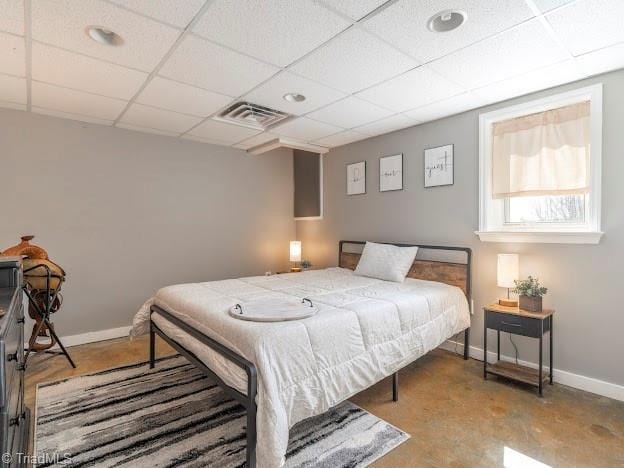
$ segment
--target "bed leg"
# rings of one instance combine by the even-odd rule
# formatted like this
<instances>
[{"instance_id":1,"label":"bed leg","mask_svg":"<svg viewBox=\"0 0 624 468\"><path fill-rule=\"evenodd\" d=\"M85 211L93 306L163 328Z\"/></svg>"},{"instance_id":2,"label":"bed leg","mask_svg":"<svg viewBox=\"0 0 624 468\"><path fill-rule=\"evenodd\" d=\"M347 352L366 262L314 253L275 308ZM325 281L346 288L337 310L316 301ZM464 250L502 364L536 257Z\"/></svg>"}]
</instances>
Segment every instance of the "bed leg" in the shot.
<instances>
[{"instance_id":1,"label":"bed leg","mask_svg":"<svg viewBox=\"0 0 624 468\"><path fill-rule=\"evenodd\" d=\"M256 405L254 401L247 407L247 416L246 439L247 443L246 452L246 466L249 468L256 468L256 445L257 439L256 416Z\"/></svg>"},{"instance_id":2,"label":"bed leg","mask_svg":"<svg viewBox=\"0 0 624 468\"><path fill-rule=\"evenodd\" d=\"M393 390L392 394L393 394L392 398L394 402L398 401L399 384L398 375L399 377L398 371L393 374L392 380L393 384Z\"/></svg>"},{"instance_id":3,"label":"bed leg","mask_svg":"<svg viewBox=\"0 0 624 468\"><path fill-rule=\"evenodd\" d=\"M152 322L150 316L150 325L149 348L149 366L152 370L155 366L155 333L154 331Z\"/></svg>"},{"instance_id":4,"label":"bed leg","mask_svg":"<svg viewBox=\"0 0 624 468\"><path fill-rule=\"evenodd\" d=\"M256 468L257 427L256 423L257 413L257 406L256 402L257 390L257 372L255 366L250 363L245 366L247 374L247 401L245 405L247 413L246 416L247 421L246 432L246 440L247 444L246 451L246 464L247 468Z\"/></svg>"},{"instance_id":5,"label":"bed leg","mask_svg":"<svg viewBox=\"0 0 624 468\"><path fill-rule=\"evenodd\" d=\"M470 328L467 328L464 332L464 360L468 360L469 356L470 336Z\"/></svg>"}]
</instances>

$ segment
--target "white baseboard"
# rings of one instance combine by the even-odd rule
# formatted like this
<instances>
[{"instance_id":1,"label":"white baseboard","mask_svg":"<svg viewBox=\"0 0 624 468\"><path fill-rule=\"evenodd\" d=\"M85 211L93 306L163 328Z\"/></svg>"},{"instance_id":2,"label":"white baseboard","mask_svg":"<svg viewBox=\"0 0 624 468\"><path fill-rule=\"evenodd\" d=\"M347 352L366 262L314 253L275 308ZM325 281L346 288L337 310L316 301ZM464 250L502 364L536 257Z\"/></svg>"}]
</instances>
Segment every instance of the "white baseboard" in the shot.
<instances>
[{"instance_id":1,"label":"white baseboard","mask_svg":"<svg viewBox=\"0 0 624 468\"><path fill-rule=\"evenodd\" d=\"M123 327L115 328L69 336L59 337L65 347L69 347L74 346L102 341L128 336L131 326L125 326Z\"/></svg>"},{"instance_id":2,"label":"white baseboard","mask_svg":"<svg viewBox=\"0 0 624 468\"><path fill-rule=\"evenodd\" d=\"M573 373L568 371L560 370L555 368L553 374L554 381L564 385L621 401L624 401L624 386ZM455 353L456 346L458 351L463 354L463 343L448 340L439 347ZM470 346L469 353L470 357L482 361L484 356L483 349L474 346ZM520 360L517 363L528 367L535 368L539 367L536 363ZM488 362L495 362L497 357L495 352L488 350ZM505 355L501 355L501 360L514 362L515 358ZM544 371L549 371L549 366L544 366Z\"/></svg>"}]
</instances>

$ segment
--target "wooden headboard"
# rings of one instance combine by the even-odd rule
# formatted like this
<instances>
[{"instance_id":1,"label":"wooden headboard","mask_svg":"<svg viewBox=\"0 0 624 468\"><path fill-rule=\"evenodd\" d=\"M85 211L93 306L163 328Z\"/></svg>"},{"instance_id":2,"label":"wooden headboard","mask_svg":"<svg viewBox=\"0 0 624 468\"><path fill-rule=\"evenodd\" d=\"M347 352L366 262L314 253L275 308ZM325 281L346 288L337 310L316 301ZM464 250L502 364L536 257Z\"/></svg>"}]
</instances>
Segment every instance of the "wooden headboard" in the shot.
<instances>
[{"instance_id":1,"label":"wooden headboard","mask_svg":"<svg viewBox=\"0 0 624 468\"><path fill-rule=\"evenodd\" d=\"M385 243L401 247L419 247L419 254L415 260L407 276L410 278L436 281L459 287L463 290L469 301L471 297L471 249L464 247L440 246L409 244ZM365 242L361 241L351 241L343 240L339 242L339 259L338 266L354 270L358 263L362 253L345 251L346 246L364 247ZM433 251L464 254L465 258L465 262L461 262L426 259L419 259L420 251Z\"/></svg>"}]
</instances>

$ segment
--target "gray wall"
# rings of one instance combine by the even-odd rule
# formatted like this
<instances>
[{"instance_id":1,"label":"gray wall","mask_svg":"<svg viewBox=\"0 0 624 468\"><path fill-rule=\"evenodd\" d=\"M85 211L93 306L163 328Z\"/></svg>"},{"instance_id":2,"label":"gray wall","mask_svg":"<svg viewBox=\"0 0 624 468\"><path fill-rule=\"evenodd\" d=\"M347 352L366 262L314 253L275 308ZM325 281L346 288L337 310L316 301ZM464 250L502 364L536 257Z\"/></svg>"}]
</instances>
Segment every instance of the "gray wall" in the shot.
<instances>
[{"instance_id":1,"label":"gray wall","mask_svg":"<svg viewBox=\"0 0 624 468\"><path fill-rule=\"evenodd\" d=\"M624 385L624 367L621 362L624 319L621 288L624 281L624 186L622 179L624 172L624 70L576 83L359 142L332 150L324 159L324 219L320 221L302 221L297 223L297 236L303 243L303 257L320 266L337 264L337 243L340 239L392 241L469 246L474 252L473 270L475 314L472 318L472 343L482 348L483 306L503 295L505 291L496 287L496 254L515 251L520 254L521 275L536 274L550 290L545 299L545 306L555 308L555 368ZM605 233L599 245L503 244L481 242L473 232L478 229L478 116L480 112L599 82L604 84L603 137L602 228ZM455 145L455 182L453 186L424 189L423 184L423 149L451 143ZM404 153L404 191L382 193L378 192L378 157ZM367 160L367 194L347 197L345 193L345 164ZM533 340L519 338L521 360L536 361L537 348ZM506 337L504 353L513 355Z\"/></svg>"},{"instance_id":2,"label":"gray wall","mask_svg":"<svg viewBox=\"0 0 624 468\"><path fill-rule=\"evenodd\" d=\"M2 202L0 229L0 250L16 243L21 234L35 234L35 242L46 248L52 259L64 267L68 274L64 292L64 307L54 318L60 335L69 335L129 325L138 307L160 287L176 283L212 280L275 271L288 266L288 242L296 236L293 214L292 150L283 150L252 157L239 150L12 111L0 111L0 198Z\"/></svg>"}]
</instances>

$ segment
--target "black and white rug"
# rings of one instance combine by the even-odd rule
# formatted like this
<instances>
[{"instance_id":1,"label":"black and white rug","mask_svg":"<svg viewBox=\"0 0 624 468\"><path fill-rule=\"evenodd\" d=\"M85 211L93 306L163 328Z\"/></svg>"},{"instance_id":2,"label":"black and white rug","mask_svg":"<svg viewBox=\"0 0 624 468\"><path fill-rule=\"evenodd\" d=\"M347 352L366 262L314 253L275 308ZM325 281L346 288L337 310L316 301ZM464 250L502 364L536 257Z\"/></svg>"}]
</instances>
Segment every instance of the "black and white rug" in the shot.
<instances>
[{"instance_id":1,"label":"black and white rug","mask_svg":"<svg viewBox=\"0 0 624 468\"><path fill-rule=\"evenodd\" d=\"M195 467L217 465L221 468L243 466L245 459L245 409L230 398L208 378L181 356L163 359L152 372L145 364L133 365L52 383L40 384L37 388L35 450L38 466L72 465L103 466ZM409 435L351 403L345 402L325 414L304 421L291 428L286 467L365 467L408 439Z\"/></svg>"}]
</instances>

